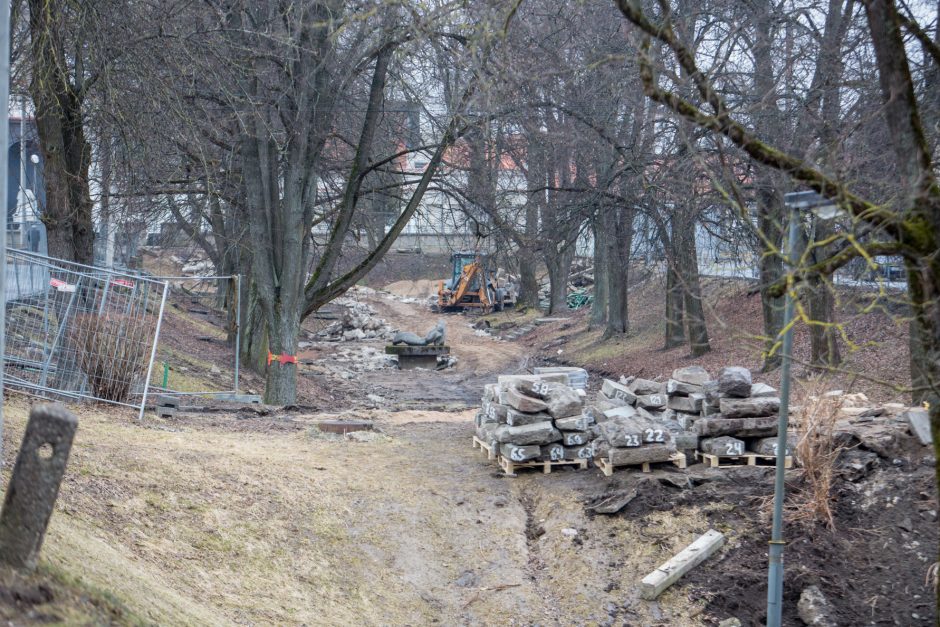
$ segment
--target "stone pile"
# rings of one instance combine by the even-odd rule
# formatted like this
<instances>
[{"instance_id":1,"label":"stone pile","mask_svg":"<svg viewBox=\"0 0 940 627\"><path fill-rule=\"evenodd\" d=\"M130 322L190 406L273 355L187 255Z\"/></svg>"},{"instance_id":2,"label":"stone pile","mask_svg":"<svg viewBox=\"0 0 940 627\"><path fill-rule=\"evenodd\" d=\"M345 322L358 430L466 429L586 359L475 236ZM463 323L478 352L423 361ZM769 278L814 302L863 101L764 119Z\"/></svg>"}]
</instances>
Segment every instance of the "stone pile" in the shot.
<instances>
[{"instance_id":1,"label":"stone pile","mask_svg":"<svg viewBox=\"0 0 940 627\"><path fill-rule=\"evenodd\" d=\"M371 339L391 340L394 334L394 329L383 319L378 317L376 310L369 305L352 299L342 298L333 302L346 308L339 319L317 333L317 337L329 341L353 341Z\"/></svg>"},{"instance_id":2,"label":"stone pile","mask_svg":"<svg viewBox=\"0 0 940 627\"><path fill-rule=\"evenodd\" d=\"M595 418L596 448L597 456L604 458L612 465L635 465L673 460L679 450L695 450L698 439L696 435L683 429L675 418L675 412L667 408L668 399L664 384L639 378L616 382L608 379L603 382L600 394L591 410Z\"/></svg>"},{"instance_id":3,"label":"stone pile","mask_svg":"<svg viewBox=\"0 0 940 627\"><path fill-rule=\"evenodd\" d=\"M540 375L522 375L500 376L497 383L485 386L481 410L476 417L476 437L511 462L581 460L592 459L595 454L592 429L594 418L584 408L584 392L570 387L566 373L549 373Z\"/></svg>"}]
</instances>

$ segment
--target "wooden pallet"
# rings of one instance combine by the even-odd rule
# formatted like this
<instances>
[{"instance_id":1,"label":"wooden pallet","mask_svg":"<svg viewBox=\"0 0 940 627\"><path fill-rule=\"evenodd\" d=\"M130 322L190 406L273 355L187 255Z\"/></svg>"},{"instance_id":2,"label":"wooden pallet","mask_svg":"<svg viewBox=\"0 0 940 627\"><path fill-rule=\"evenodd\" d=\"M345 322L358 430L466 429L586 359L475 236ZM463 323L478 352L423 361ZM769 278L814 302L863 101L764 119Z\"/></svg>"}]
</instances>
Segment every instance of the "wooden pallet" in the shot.
<instances>
[{"instance_id":1,"label":"wooden pallet","mask_svg":"<svg viewBox=\"0 0 940 627\"><path fill-rule=\"evenodd\" d=\"M498 455L497 459L500 466L506 475L515 475L516 469L542 468L543 474L550 474L554 466L575 466L580 469L588 469L588 459L574 460L546 461L535 460L522 462L515 462L506 458L502 455Z\"/></svg>"},{"instance_id":2,"label":"wooden pallet","mask_svg":"<svg viewBox=\"0 0 940 627\"><path fill-rule=\"evenodd\" d=\"M751 466L764 465L774 465L776 462L776 456L772 455L764 455L753 453L748 453L738 456L717 456L696 451L696 458L702 461L709 467L716 468L745 465ZM793 467L793 456L785 456L785 469L789 469Z\"/></svg>"},{"instance_id":3,"label":"wooden pallet","mask_svg":"<svg viewBox=\"0 0 940 627\"><path fill-rule=\"evenodd\" d=\"M606 476L611 476L615 468L622 467L640 467L645 474L651 472L651 464L659 463L661 462L644 462L640 464L629 464L615 465L610 462L609 458L599 457L594 459L594 463L602 472ZM675 452L667 462L660 463L671 463L681 469L685 469L687 465L685 454L681 452Z\"/></svg>"},{"instance_id":4,"label":"wooden pallet","mask_svg":"<svg viewBox=\"0 0 940 627\"><path fill-rule=\"evenodd\" d=\"M487 459L490 460L496 459L497 452L496 452L495 448L485 443L481 440L475 436L473 436L473 448L475 449L479 448L481 451L485 451L487 454Z\"/></svg>"}]
</instances>

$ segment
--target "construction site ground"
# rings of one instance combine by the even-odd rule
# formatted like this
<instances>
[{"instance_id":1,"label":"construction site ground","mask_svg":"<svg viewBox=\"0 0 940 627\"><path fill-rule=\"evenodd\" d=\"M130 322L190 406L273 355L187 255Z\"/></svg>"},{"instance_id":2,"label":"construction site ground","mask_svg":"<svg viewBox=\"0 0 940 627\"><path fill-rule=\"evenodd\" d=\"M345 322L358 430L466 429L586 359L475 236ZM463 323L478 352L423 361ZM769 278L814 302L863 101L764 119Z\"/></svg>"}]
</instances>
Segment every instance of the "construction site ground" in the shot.
<instances>
[{"instance_id":1,"label":"construction site ground","mask_svg":"<svg viewBox=\"0 0 940 627\"><path fill-rule=\"evenodd\" d=\"M472 328L477 318L447 315L448 342L459 363L445 371L362 369L363 347L380 356L384 341L325 342L312 338L301 354L298 403L295 407L229 406L193 398L183 403L202 407L164 420L106 406L77 406L80 427L37 573L29 579L0 571L0 616L15 624L306 625L712 625L734 616L744 625L764 624L771 468L659 469L649 475L622 469L605 478L597 468L503 476L497 465L471 446L473 418L484 385L504 373L519 373L579 351L599 350L580 313L572 321L542 326L510 342ZM937 505L932 454L896 425L879 422L858 426L856 449L865 463L835 484L835 527L787 525L785 625L799 625L796 604L804 587L817 584L831 602L839 625L926 625L935 623L934 593L928 572L937 555ZM189 357L185 372L175 374L192 385L231 374L222 342L191 342L206 323L171 307L168 342L177 361ZM711 527L726 534L727 545L653 602L639 599L638 581ZM424 333L440 317L428 310L415 285L396 286L403 298L357 291L392 327ZM30 400L13 395L5 405L4 468L10 469L25 425ZM375 431L345 436L321 433L315 424L330 418L363 418L375 422ZM650 350L627 361L643 364L643 376L667 375L680 357ZM533 312L492 318L492 327L529 325ZM615 515L593 514L592 505L621 498L628 503ZM261 391L261 377L247 372L244 387ZM312 335L328 321L311 319L306 327ZM798 471L793 471L790 488L799 488Z\"/></svg>"}]
</instances>

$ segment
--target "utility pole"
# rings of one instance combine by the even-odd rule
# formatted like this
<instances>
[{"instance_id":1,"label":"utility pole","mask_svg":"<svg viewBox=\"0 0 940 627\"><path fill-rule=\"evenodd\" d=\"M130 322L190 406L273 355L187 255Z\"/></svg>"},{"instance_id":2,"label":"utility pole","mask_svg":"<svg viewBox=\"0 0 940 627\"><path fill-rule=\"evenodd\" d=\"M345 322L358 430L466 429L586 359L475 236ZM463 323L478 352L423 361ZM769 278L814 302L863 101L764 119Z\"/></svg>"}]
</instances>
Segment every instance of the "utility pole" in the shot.
<instances>
[{"instance_id":1,"label":"utility pole","mask_svg":"<svg viewBox=\"0 0 940 627\"><path fill-rule=\"evenodd\" d=\"M2 439L4 423L2 402L4 385L3 374L4 376L6 291L7 257L6 253L7 237L7 224L8 218L6 208L9 175L8 170L9 136L9 109L10 63L9 57L10 47L10 0L3 0L0 4L0 149L0 197L4 206L3 217L0 221L0 290L0 460L2 460Z\"/></svg>"}]
</instances>

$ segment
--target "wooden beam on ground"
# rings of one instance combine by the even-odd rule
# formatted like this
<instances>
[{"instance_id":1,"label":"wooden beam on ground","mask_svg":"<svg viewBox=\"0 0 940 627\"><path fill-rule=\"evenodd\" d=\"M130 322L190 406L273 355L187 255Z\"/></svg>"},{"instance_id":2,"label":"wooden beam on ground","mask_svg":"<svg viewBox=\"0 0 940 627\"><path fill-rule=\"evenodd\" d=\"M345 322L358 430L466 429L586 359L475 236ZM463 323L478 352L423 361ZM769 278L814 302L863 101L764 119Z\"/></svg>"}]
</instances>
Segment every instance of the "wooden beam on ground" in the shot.
<instances>
[{"instance_id":1,"label":"wooden beam on ground","mask_svg":"<svg viewBox=\"0 0 940 627\"><path fill-rule=\"evenodd\" d=\"M653 600L685 574L710 556L722 546L725 539L723 534L715 530L711 529L683 550L643 579L640 586L641 597L647 600Z\"/></svg>"}]
</instances>

